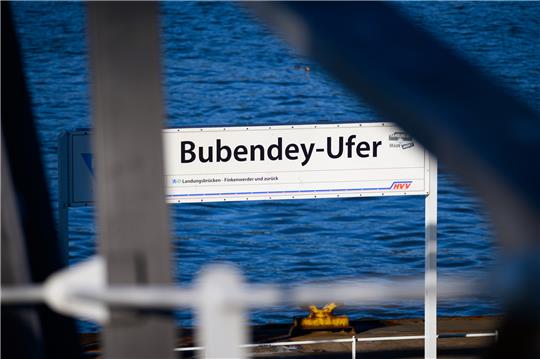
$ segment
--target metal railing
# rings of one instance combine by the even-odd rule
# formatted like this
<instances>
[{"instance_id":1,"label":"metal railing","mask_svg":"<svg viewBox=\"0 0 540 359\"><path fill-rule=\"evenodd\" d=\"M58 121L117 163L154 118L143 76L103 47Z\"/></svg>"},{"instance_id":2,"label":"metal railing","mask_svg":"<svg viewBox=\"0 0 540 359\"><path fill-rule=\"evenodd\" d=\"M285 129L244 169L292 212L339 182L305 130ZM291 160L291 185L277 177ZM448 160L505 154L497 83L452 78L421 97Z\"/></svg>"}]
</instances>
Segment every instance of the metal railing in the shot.
<instances>
[{"instance_id":1,"label":"metal railing","mask_svg":"<svg viewBox=\"0 0 540 359\"><path fill-rule=\"evenodd\" d=\"M410 335L408 336L398 336L376 337L362 337L352 336L351 338L335 339L307 340L264 343L248 344L241 345L242 348L258 348L283 346L306 345L337 343L351 343L351 358L356 359L357 355L357 343L362 342L394 341L411 340L421 340L425 339L425 335ZM484 333L458 333L438 334L436 339L453 338L469 338L490 337L494 337L496 341L499 332L495 331L496 332ZM193 346L191 347L185 347L175 348L174 351L179 352L202 351L206 348L202 346Z\"/></svg>"},{"instance_id":2,"label":"metal railing","mask_svg":"<svg viewBox=\"0 0 540 359\"><path fill-rule=\"evenodd\" d=\"M247 348L270 346L307 345L322 343L351 343L356 354L356 342L425 339L425 335L363 338L356 337L340 339L314 340L257 344L248 344L246 312L249 308L274 306L281 304L301 305L339 300L351 305L394 302L398 300L423 299L424 281L416 279L369 283L357 283L353 282L298 286L291 288L281 288L270 285L248 285L239 271L228 265L209 265L199 276L194 286L187 288L154 285L150 286L107 286L105 263L99 256L88 261L56 273L49 278L43 286L15 287L4 287L1 293L2 305L16 304L28 304L44 302L59 313L92 320L104 324L110 323L110 309L116 309L150 312L157 310L169 311L181 308L193 308L196 314L198 325L195 332L195 339L198 346L186 348L176 348L175 351L204 351L205 357L248 357ZM471 297L489 291L475 282L448 279L442 281L438 291L441 298ZM439 338L455 336L473 337L484 336L497 336L493 333L469 333L465 334L439 334Z\"/></svg>"}]
</instances>

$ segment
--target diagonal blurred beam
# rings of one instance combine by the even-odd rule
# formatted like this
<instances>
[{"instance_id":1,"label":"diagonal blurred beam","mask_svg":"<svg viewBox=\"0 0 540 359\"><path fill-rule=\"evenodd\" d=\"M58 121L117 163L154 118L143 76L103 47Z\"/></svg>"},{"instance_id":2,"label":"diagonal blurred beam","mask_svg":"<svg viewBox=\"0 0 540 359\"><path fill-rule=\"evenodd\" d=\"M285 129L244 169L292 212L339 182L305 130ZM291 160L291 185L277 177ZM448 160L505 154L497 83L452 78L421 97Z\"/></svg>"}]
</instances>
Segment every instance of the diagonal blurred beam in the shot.
<instances>
[{"instance_id":1,"label":"diagonal blurred beam","mask_svg":"<svg viewBox=\"0 0 540 359\"><path fill-rule=\"evenodd\" d=\"M172 261L167 211L164 194L162 145L163 107L161 92L160 45L158 15L158 4L151 2L90 2L88 6L88 18L94 129L94 152L96 157L97 193L97 213L100 236L100 251L106 257L109 284L159 284L171 283ZM171 315L143 314L112 309L112 321L104 329L104 347L106 356L110 358L172 358L175 338L174 323Z\"/></svg>"},{"instance_id":2,"label":"diagonal blurred beam","mask_svg":"<svg viewBox=\"0 0 540 359\"><path fill-rule=\"evenodd\" d=\"M2 254L17 247L24 252L21 256L9 259L13 263L13 268L23 268L25 261L29 267L29 275L32 282L41 283L51 274L67 265L57 235L40 154L38 138L34 123L30 100L24 75L20 49L14 26L9 2L2 2L2 35L2 97L1 120L3 148L5 152L2 156L2 211L15 208L19 213L2 213ZM40 338L43 345L43 358L75 358L80 356L75 321L55 313L44 305L37 308ZM4 327L4 320L9 318L2 307L2 352L8 351L10 347L17 351L31 353L33 348L12 348L18 345L28 344L31 338L20 338L9 340L9 335L15 333L15 327ZM17 236L13 226L17 226L20 222L25 243L14 243L22 238ZM2 261L2 276L10 274ZM9 322L18 326L27 326L28 322ZM12 203L4 202L13 194ZM10 273L15 277L23 273ZM3 177L7 172L11 174L7 177Z\"/></svg>"},{"instance_id":3,"label":"diagonal blurred beam","mask_svg":"<svg viewBox=\"0 0 540 359\"><path fill-rule=\"evenodd\" d=\"M540 116L431 36L410 23L391 5L375 2L349 3L253 3L249 6L271 24L300 51L316 59L339 80L383 115L399 123L440 159L457 171L487 198L493 195L485 187L486 178L493 177L499 187L508 188L510 192L519 196L519 201L537 215L540 210L540 161L530 161L529 154L540 153Z\"/></svg>"},{"instance_id":4,"label":"diagonal blurred beam","mask_svg":"<svg viewBox=\"0 0 540 359\"><path fill-rule=\"evenodd\" d=\"M22 227L20 221L8 162L3 148L1 154L1 227L1 276L2 292L5 293L5 286L20 286L29 285L31 281L26 249ZM2 330L2 338L1 357L20 358L44 358L44 350L38 314L35 308L10 308L4 305L6 301L2 300L1 316L3 328L10 328Z\"/></svg>"},{"instance_id":5,"label":"diagonal blurred beam","mask_svg":"<svg viewBox=\"0 0 540 359\"><path fill-rule=\"evenodd\" d=\"M387 118L400 124L438 158L456 172L483 197L493 218L499 239L518 268L508 285L506 333L511 335L511 340L500 339L496 356L504 357L505 348L511 351L518 348L529 356L540 355L539 341L540 333L540 201L540 162L535 158L540 151L540 116L528 106L511 96L508 92L430 35L412 24L396 10L394 5L379 2L345 3L309 3L305 2L283 3L256 3L248 4L258 15L272 25L302 53L317 60L337 79Z\"/></svg>"}]
</instances>

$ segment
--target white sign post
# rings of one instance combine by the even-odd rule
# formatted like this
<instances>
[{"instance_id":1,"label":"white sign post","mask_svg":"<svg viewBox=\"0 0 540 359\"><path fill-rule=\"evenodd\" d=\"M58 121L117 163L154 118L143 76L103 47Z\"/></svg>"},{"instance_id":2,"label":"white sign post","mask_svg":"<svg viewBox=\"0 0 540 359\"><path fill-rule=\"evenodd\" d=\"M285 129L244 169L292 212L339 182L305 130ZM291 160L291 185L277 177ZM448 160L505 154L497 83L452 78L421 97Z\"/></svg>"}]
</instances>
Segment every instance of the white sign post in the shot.
<instances>
[{"instance_id":1,"label":"white sign post","mask_svg":"<svg viewBox=\"0 0 540 359\"><path fill-rule=\"evenodd\" d=\"M430 161L429 168L429 176L430 190L428 194L425 198L425 296L424 303L425 331L424 347L425 353L425 358L437 358L437 206L438 200L437 195L438 182L437 177L438 167L436 157L429 156Z\"/></svg>"},{"instance_id":2,"label":"white sign post","mask_svg":"<svg viewBox=\"0 0 540 359\"><path fill-rule=\"evenodd\" d=\"M437 232L437 162L412 138L392 123L349 123L343 124L296 125L237 127L181 128L163 130L164 148L166 201L172 203L326 198L419 195L425 195L425 358L436 358L437 283L436 248ZM59 184L60 190L59 214L61 235L67 244L68 208L72 206L84 206L92 203L93 166L88 131L77 131L63 134L60 138Z\"/></svg>"}]
</instances>

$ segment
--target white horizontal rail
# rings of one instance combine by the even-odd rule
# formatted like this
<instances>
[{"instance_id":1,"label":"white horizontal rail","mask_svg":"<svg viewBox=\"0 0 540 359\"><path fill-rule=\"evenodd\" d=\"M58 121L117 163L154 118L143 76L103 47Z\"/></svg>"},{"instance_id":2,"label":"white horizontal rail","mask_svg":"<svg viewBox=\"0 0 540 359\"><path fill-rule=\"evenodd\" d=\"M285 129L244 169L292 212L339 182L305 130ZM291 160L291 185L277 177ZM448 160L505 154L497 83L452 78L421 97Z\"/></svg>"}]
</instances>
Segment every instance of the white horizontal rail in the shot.
<instances>
[{"instance_id":1,"label":"white horizontal rail","mask_svg":"<svg viewBox=\"0 0 540 359\"><path fill-rule=\"evenodd\" d=\"M412 335L408 336L399 336L377 337L355 337L340 339L327 339L315 340L291 341L267 343L246 344L240 346L244 348L265 347L300 345L309 345L331 343L352 343L353 341L360 342L394 341L409 340L421 340L426 337L423 335ZM456 333L440 334L436 337L442 339L463 338L490 337L498 337L498 332L491 332L489 333ZM176 348L173 350L179 352L188 351L200 351L206 349L201 346L194 346L192 347L186 347Z\"/></svg>"},{"instance_id":2,"label":"white horizontal rail","mask_svg":"<svg viewBox=\"0 0 540 359\"><path fill-rule=\"evenodd\" d=\"M19 286L17 287L3 287L1 290L1 300L2 304L31 304L40 303L46 300L41 286Z\"/></svg>"},{"instance_id":3,"label":"white horizontal rail","mask_svg":"<svg viewBox=\"0 0 540 359\"><path fill-rule=\"evenodd\" d=\"M354 340L351 338L346 338L342 339L336 339L314 340L295 341L283 342L264 343L252 344L248 344L242 345L247 348L258 347L267 347L278 346L301 345L308 345L322 343L348 343Z\"/></svg>"},{"instance_id":4,"label":"white horizontal rail","mask_svg":"<svg viewBox=\"0 0 540 359\"><path fill-rule=\"evenodd\" d=\"M410 336L401 336L385 337L357 338L358 343L359 342L364 342L383 341L389 341L412 340L423 339L426 337L423 335L412 335Z\"/></svg>"},{"instance_id":5,"label":"white horizontal rail","mask_svg":"<svg viewBox=\"0 0 540 359\"><path fill-rule=\"evenodd\" d=\"M387 283L343 283L324 285L304 285L289 289L284 289L274 286L245 285L241 290L228 294L225 305L231 306L238 305L245 307L264 307L282 304L295 304L324 303L338 300L349 304L355 304L386 303L398 300L423 300L423 280L406 280L384 281ZM196 287L184 288L165 286L142 286L110 286L102 288L74 288L69 293L75 297L88 301L114 306L138 308L167 309L186 308L192 307L197 304L200 294ZM19 304L43 302L46 298L40 286L29 286L27 287L3 287L1 292L0 299L3 304ZM460 298L481 295L487 291L478 287L476 282L456 280L447 280L439 286L439 298Z\"/></svg>"},{"instance_id":6,"label":"white horizontal rail","mask_svg":"<svg viewBox=\"0 0 540 359\"><path fill-rule=\"evenodd\" d=\"M475 337L489 337L493 336L497 337L498 336L498 332L493 332L495 333L475 333L467 334L464 336L470 338Z\"/></svg>"},{"instance_id":7,"label":"white horizontal rail","mask_svg":"<svg viewBox=\"0 0 540 359\"><path fill-rule=\"evenodd\" d=\"M283 346L298 345L306 345L324 343L350 343L354 340L351 338L347 338L345 339L339 339L317 340L294 341L286 342L260 343L254 344L246 344L240 346L244 348L267 347ZM184 351L195 351L204 350L205 348L201 346L191 347L175 348L174 350L179 352Z\"/></svg>"}]
</instances>

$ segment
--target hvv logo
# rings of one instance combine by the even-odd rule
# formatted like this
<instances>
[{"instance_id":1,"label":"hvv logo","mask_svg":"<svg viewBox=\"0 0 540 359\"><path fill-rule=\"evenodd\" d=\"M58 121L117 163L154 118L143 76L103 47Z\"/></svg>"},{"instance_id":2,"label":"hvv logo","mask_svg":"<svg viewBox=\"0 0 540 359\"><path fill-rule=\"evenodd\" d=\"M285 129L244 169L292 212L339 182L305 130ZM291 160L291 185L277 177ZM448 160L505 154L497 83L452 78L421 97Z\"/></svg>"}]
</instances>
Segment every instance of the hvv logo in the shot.
<instances>
[{"instance_id":1,"label":"hvv logo","mask_svg":"<svg viewBox=\"0 0 540 359\"><path fill-rule=\"evenodd\" d=\"M406 181L408 182L396 182L392 185L392 189L397 190L406 190L410 187L412 182L410 181Z\"/></svg>"}]
</instances>

